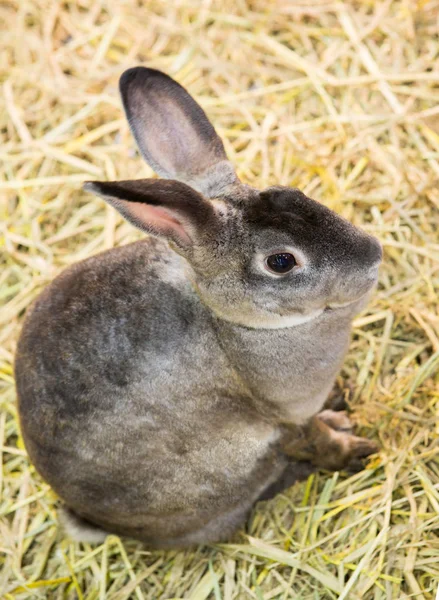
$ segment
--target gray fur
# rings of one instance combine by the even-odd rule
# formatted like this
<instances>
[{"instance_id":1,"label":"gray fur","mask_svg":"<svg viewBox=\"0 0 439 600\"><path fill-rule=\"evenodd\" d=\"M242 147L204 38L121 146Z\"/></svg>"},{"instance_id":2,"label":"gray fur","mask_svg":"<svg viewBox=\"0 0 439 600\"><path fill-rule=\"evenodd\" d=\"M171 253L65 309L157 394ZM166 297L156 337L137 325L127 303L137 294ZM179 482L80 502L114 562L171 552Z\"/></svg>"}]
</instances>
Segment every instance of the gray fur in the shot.
<instances>
[{"instance_id":1,"label":"gray fur","mask_svg":"<svg viewBox=\"0 0 439 600\"><path fill-rule=\"evenodd\" d=\"M75 529L82 522L102 530L140 539L155 547L177 547L226 539L245 519L255 501L308 474L311 465L291 462L281 448L284 427L304 424L323 407L347 350L352 318L363 305L376 280L382 250L377 241L297 190L277 187L261 192L238 183L205 115L183 89L165 75L143 69L121 79L122 95L139 145L155 167L162 161L163 146L149 140L156 121L181 142L180 121L173 121L175 113L189 115L182 129L189 134L187 169L182 175L182 145L175 154L166 142L167 166L161 172L180 181L99 182L90 186L136 224L156 236L92 257L66 270L42 293L27 316L18 346L16 368L19 413L27 450L37 469L76 516ZM280 277L264 271L264 256L290 247L305 263L299 270ZM134 109L140 98L153 113L142 123L146 108ZM181 185L191 179L198 191ZM169 98L173 110L162 109Z\"/></svg>"}]
</instances>

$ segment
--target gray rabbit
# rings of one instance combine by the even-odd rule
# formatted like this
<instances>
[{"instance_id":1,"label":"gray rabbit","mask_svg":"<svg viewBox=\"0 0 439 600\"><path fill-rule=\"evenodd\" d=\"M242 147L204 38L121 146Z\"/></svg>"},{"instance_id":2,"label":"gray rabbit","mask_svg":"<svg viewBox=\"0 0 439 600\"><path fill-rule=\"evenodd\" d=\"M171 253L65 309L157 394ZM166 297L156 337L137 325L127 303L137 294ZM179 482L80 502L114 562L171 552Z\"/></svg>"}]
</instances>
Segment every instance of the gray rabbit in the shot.
<instances>
[{"instance_id":1,"label":"gray rabbit","mask_svg":"<svg viewBox=\"0 0 439 600\"><path fill-rule=\"evenodd\" d=\"M109 532L140 539L153 547L181 547L226 539L243 523L256 500L268 497L316 468L339 469L376 451L374 443L353 435L347 413L322 410L348 347L352 317L363 307L375 283L382 252L379 242L296 189L278 186L261 191L240 183L215 131L201 108L179 84L160 71L139 67L124 72L119 84L126 114L142 155L163 179L86 183L86 189L104 198L129 221L153 237L94 256L67 269L42 293L28 314L18 346L16 368L19 414L26 447L35 467L65 503L63 520L70 534L78 540L99 541Z\"/></svg>"}]
</instances>

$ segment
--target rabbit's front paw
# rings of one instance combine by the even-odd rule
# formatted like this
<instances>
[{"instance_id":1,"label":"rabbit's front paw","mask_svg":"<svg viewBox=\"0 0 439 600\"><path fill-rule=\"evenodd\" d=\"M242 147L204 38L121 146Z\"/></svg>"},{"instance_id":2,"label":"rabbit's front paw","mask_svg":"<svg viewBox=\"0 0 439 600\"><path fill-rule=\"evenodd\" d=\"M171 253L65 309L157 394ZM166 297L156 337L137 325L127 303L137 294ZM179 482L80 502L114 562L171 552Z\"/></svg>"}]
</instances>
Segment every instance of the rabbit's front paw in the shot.
<instances>
[{"instance_id":1,"label":"rabbit's front paw","mask_svg":"<svg viewBox=\"0 0 439 600\"><path fill-rule=\"evenodd\" d=\"M312 440L315 451L312 461L316 466L331 470L358 470L362 468L362 460L372 454L376 453L379 449L377 445L369 439L360 437L352 434L353 426L346 412L340 411L324 410L313 418L309 434Z\"/></svg>"},{"instance_id":2,"label":"rabbit's front paw","mask_svg":"<svg viewBox=\"0 0 439 600\"><path fill-rule=\"evenodd\" d=\"M304 426L289 426L286 430L282 445L283 453L296 460L309 461L315 466L329 470L360 470L363 466L361 460L378 451L378 446L368 439L353 435L353 425L346 411L335 411L328 409L316 415Z\"/></svg>"},{"instance_id":3,"label":"rabbit's front paw","mask_svg":"<svg viewBox=\"0 0 439 600\"><path fill-rule=\"evenodd\" d=\"M318 418L321 420L334 430L348 433L352 433L354 427L352 422L348 415L347 411L343 410L338 411L338 410L327 409L318 413Z\"/></svg>"},{"instance_id":4,"label":"rabbit's front paw","mask_svg":"<svg viewBox=\"0 0 439 600\"><path fill-rule=\"evenodd\" d=\"M377 453L379 450L379 446L367 438L363 438L358 436L350 435L348 443L349 449L347 455L347 460L343 468L348 471L353 472L361 471L364 467L364 459L373 454Z\"/></svg>"}]
</instances>

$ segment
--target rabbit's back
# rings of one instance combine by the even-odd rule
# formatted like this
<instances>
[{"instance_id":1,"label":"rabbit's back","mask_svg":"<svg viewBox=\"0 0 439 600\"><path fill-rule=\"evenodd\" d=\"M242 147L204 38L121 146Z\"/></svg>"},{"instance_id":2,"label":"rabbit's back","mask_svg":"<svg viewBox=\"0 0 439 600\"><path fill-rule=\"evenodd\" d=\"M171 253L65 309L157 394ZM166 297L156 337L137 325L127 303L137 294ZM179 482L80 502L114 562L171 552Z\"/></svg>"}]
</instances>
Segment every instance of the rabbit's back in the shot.
<instances>
[{"instance_id":1,"label":"rabbit's back","mask_svg":"<svg viewBox=\"0 0 439 600\"><path fill-rule=\"evenodd\" d=\"M116 409L124 397L124 392L144 377L147 367L150 379L164 370L180 340L192 335L191 328L196 329L196 313L204 317L187 281L177 267L178 256L170 252L166 244L150 239L104 253L75 265L64 272L49 285L37 300L28 314L18 346L16 361L17 382L21 411L24 417L38 409L53 407L60 417L84 417L99 410ZM164 274L167 269L173 271L174 283L167 282ZM31 400L39 397L38 406Z\"/></svg>"}]
</instances>

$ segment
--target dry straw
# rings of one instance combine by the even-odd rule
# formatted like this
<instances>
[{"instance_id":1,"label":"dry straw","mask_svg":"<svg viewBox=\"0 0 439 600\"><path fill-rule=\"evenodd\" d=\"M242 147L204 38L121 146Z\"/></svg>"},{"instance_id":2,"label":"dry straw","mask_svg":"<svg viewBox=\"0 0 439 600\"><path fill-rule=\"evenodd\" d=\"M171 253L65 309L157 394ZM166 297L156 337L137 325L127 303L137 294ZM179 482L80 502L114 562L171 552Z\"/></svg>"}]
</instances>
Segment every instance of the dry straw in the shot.
<instances>
[{"instance_id":1,"label":"dry straw","mask_svg":"<svg viewBox=\"0 0 439 600\"><path fill-rule=\"evenodd\" d=\"M439 579L439 391L438 386L439 342L438 290L439 278L439 49L437 0L332 1L254 0L123 0L6 0L0 4L0 118L1 268L0 362L1 390L0 443L3 465L0 481L0 597L8 600L37 598L95 600L154 599L357 600L433 599ZM80 191L83 179L133 178L151 175L136 153L118 101L117 80L123 69L141 63L163 69L191 89L225 139L227 151L244 181L263 187L274 183L297 186L380 238L386 251L379 288L365 313L356 320L351 348L340 378L344 387L353 387L352 409L362 433L379 441L383 452L355 476L319 474L259 508L233 543L186 552L152 553L139 544L112 537L99 547L69 543L56 528L56 497L34 471L25 454L18 430L12 367L15 346L23 314L35 296L62 268L94 253L139 238L139 234L99 200Z\"/></svg>"}]
</instances>

